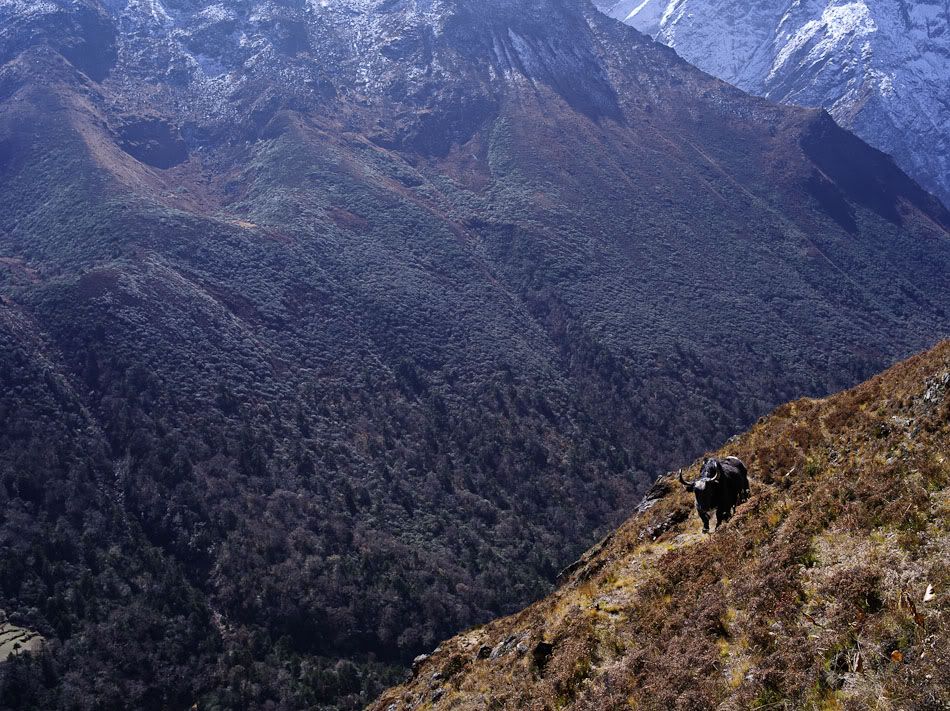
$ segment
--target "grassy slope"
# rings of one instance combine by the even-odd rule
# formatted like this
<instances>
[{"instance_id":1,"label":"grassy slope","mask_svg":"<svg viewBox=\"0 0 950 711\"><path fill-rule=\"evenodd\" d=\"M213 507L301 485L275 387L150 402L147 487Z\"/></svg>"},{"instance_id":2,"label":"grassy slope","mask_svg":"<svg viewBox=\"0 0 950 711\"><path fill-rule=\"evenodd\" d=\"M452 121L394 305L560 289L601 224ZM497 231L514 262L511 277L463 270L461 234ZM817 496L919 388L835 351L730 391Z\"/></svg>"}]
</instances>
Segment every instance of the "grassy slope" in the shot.
<instances>
[{"instance_id":1,"label":"grassy slope","mask_svg":"<svg viewBox=\"0 0 950 711\"><path fill-rule=\"evenodd\" d=\"M823 400L799 400L783 406L715 454L740 456L751 466L753 497L721 531L704 538L688 497L669 474L659 479L642 511L584 557L556 593L519 614L470 631L442 644L406 686L386 692L373 709L453 709L764 708L943 708L950 700L948 643L950 631L950 341L855 388ZM540 642L553 645L549 658ZM929 585L935 596L924 601Z\"/></svg>"}]
</instances>

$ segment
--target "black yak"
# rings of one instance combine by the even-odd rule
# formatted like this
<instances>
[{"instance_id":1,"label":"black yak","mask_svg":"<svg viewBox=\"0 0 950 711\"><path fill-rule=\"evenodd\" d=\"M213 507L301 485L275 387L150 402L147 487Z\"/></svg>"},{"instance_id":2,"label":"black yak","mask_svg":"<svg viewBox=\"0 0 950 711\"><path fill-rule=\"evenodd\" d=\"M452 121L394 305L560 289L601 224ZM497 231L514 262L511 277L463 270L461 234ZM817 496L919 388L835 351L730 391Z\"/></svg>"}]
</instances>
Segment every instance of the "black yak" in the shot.
<instances>
[{"instance_id":1,"label":"black yak","mask_svg":"<svg viewBox=\"0 0 950 711\"><path fill-rule=\"evenodd\" d=\"M747 469L738 457L728 457L721 460L713 458L705 460L701 471L700 478L693 482L684 481L681 469L678 478L687 490L695 494L697 512L703 523L703 533L709 533L709 512L716 510L716 527L731 517L737 505L747 500L750 493Z\"/></svg>"}]
</instances>

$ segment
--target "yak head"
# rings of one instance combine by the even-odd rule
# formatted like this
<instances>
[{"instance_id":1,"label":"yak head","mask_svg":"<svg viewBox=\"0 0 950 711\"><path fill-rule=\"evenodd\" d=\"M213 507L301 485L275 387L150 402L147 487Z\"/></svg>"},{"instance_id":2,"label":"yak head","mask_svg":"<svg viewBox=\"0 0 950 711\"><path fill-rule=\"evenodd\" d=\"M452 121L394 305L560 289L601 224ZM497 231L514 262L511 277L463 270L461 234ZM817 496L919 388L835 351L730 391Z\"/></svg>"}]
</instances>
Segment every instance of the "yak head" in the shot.
<instances>
[{"instance_id":1,"label":"yak head","mask_svg":"<svg viewBox=\"0 0 950 711\"><path fill-rule=\"evenodd\" d=\"M721 464L715 459L706 459L703 464L699 478L692 482L684 481L682 470L679 471L679 480L689 492L705 492L708 486L710 488L718 483L723 472Z\"/></svg>"}]
</instances>

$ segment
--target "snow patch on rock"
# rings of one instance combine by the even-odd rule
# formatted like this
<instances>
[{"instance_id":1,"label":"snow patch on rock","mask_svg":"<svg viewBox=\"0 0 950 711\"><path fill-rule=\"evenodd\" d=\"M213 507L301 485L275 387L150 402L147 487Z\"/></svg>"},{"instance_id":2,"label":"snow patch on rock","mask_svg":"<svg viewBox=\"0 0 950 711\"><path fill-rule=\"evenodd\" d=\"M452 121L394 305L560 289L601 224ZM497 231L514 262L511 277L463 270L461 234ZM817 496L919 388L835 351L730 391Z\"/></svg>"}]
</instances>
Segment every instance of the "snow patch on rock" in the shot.
<instances>
[{"instance_id":1,"label":"snow patch on rock","mask_svg":"<svg viewBox=\"0 0 950 711\"><path fill-rule=\"evenodd\" d=\"M837 45L844 41L870 34L877 31L877 27L865 2L855 2L840 6L831 6L825 9L820 19L809 21L799 28L778 52L766 80L772 80L797 53L811 44L811 47L803 61L812 63L820 61L837 50ZM869 58L873 55L871 42L865 42L862 48L862 57Z\"/></svg>"}]
</instances>

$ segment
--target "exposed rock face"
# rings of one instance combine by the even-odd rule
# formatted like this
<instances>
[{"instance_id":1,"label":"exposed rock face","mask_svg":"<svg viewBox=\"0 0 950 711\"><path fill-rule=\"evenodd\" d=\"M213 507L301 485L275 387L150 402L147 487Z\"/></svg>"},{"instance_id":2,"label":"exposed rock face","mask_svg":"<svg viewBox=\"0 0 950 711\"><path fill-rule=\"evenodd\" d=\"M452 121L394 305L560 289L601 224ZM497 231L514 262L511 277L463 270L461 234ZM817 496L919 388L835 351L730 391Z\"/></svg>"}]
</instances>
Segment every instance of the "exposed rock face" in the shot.
<instances>
[{"instance_id":1,"label":"exposed rock face","mask_svg":"<svg viewBox=\"0 0 950 711\"><path fill-rule=\"evenodd\" d=\"M819 112L774 105L701 73L670 50L577 0L75 1L0 2L0 506L0 607L45 637L53 663L24 657L0 674L0 694L29 708L86 707L358 708L446 636L537 599L569 561L633 508L656 475L730 436L782 401L848 385L950 330L950 213L887 159ZM533 649L537 639L493 640L489 657Z\"/></svg>"},{"instance_id":2,"label":"exposed rock face","mask_svg":"<svg viewBox=\"0 0 950 711\"><path fill-rule=\"evenodd\" d=\"M733 0L599 0L602 10L667 44L696 66L749 92L793 105L825 107L840 124L891 156L922 184L950 205L950 41L950 8L944 0L909 2L905 0L764 0L758 3Z\"/></svg>"}]
</instances>

